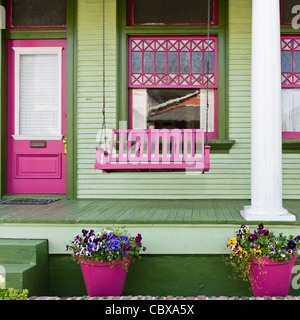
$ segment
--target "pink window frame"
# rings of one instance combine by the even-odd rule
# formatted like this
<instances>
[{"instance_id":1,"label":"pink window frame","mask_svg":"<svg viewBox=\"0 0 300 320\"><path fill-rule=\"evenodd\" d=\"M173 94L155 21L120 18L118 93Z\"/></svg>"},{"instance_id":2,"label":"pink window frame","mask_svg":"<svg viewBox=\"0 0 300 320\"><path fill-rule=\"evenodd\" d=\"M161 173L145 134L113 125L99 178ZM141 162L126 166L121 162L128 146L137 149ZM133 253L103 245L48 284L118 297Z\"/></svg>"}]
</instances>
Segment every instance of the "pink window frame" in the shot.
<instances>
[{"instance_id":1,"label":"pink window frame","mask_svg":"<svg viewBox=\"0 0 300 320\"><path fill-rule=\"evenodd\" d=\"M289 73L285 72L281 72L281 84L282 88L300 88L300 72L294 72L294 64L293 66L294 58L294 52L300 52L300 35L296 36L297 35L283 35L285 36L281 36L281 52L284 51L291 51L292 53L292 72ZM299 139L300 137L300 132L282 132L282 138L285 139ZM288 84L284 84L285 80L291 82ZM299 44L298 42L295 46L295 40L299 40ZM288 41L286 40L292 40L289 42L285 42L283 41Z\"/></svg>"},{"instance_id":2,"label":"pink window frame","mask_svg":"<svg viewBox=\"0 0 300 320\"><path fill-rule=\"evenodd\" d=\"M168 37L164 36L148 37L136 36L132 37L129 37L128 44L129 51L128 62L128 71L129 107L129 128L133 129L132 116L132 89L142 88L161 89L191 89L195 88L200 89L207 89L207 82L204 80L202 84L194 82L194 84L184 85L180 84L174 85L147 84L143 83L137 84L131 84L132 70L132 64L131 59L133 50L132 49L132 43L134 40L141 41L151 40L155 41L160 40L170 41L172 40L181 41L188 40L191 45L190 51L180 51L179 46L177 50L171 52L193 52L192 40L201 40L201 46L204 42L210 53L212 48L214 53L214 70L213 72L214 80L213 84L208 85L210 89L214 89L214 132L208 132L208 139L217 139L217 116L218 94L217 90L218 86L218 55L217 36L210 36L209 48L207 45L207 36L170 36ZM166 52L166 56L169 50L157 51L157 41L153 47L154 52ZM150 52L148 44L146 49L143 44L140 52ZM142 55L142 70L141 77L144 77L143 68L144 61ZM202 59L202 77L204 74L204 59ZM180 66L178 61L178 70L177 75L180 75ZM198 52L208 52L204 49L201 51L195 51ZM193 73L191 71L188 76L192 77ZM155 54L154 56L154 71L155 69ZM154 72L151 77L155 77L156 73ZM167 71L163 75L168 76ZM211 41L213 41L213 48L211 45ZM166 60L166 71L167 69L167 58ZM198 46L194 43L194 47Z\"/></svg>"},{"instance_id":3,"label":"pink window frame","mask_svg":"<svg viewBox=\"0 0 300 320\"><path fill-rule=\"evenodd\" d=\"M153 24L149 25L145 24L134 24L133 21L133 0L129 0L129 26L161 26L161 24ZM210 23L211 26L215 26L218 25L218 4L218 0L213 0L214 2L214 19L212 23ZM208 24L206 23L202 23L204 24L165 24L162 26L179 26L183 25L184 26L188 25L199 26L203 26Z\"/></svg>"},{"instance_id":4,"label":"pink window frame","mask_svg":"<svg viewBox=\"0 0 300 320\"><path fill-rule=\"evenodd\" d=\"M202 59L202 73L194 73L190 71L189 73L180 73L180 65L178 60L178 71L173 73L174 72L156 73L155 71L151 73L144 72L144 55L142 55L142 73L132 73L132 66L131 57L133 52L167 52L165 53L174 52L180 53L183 52L190 52L191 55L194 52L200 52L204 54L206 52L214 52L214 70L210 77L209 81L214 83L209 85L209 88L218 88L218 72L217 74L218 67L217 54L218 50L217 45L217 36L211 36L209 40L209 45L203 50L203 44L207 44L207 36L184 36L180 37L176 36L165 37L161 36L153 37L146 37L136 36L134 37L129 37L129 59L128 86L131 88L138 88L142 87L147 88L195 88L193 87L202 88L206 88L207 84L203 77L207 75L204 72L204 59ZM160 80L169 75L181 77L181 83L179 78L177 85L171 85L167 83L167 80ZM170 45L174 47L170 50L167 48L161 48L172 41L178 41L175 48L172 43ZM132 83L132 77L136 77L135 74L142 80L137 79L136 83ZM134 41L142 43L133 48L132 42ZM144 44L147 41L153 41L145 47ZM164 81L166 84L157 84L157 81ZM159 44L158 41L164 41L163 45ZM190 80L190 84L185 84L183 83ZM166 58L166 71L168 62ZM195 41L201 41L199 45ZM155 66L155 56L154 54L154 68ZM189 44L193 47L188 48ZM148 47L153 46L152 49ZM186 76L184 79L182 75Z\"/></svg>"},{"instance_id":5,"label":"pink window frame","mask_svg":"<svg viewBox=\"0 0 300 320\"><path fill-rule=\"evenodd\" d=\"M10 29L66 29L66 26L35 26L17 27L13 27L12 24L12 0L8 0L7 3L7 28Z\"/></svg>"}]
</instances>

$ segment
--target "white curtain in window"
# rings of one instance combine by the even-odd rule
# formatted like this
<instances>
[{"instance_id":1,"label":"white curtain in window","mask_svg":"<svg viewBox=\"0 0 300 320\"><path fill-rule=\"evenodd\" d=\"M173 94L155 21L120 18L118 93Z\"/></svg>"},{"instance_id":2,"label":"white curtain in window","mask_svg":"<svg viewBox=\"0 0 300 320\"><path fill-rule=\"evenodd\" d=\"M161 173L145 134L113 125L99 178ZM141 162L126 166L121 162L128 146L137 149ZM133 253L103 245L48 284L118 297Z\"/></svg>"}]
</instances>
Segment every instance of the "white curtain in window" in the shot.
<instances>
[{"instance_id":1,"label":"white curtain in window","mask_svg":"<svg viewBox=\"0 0 300 320\"><path fill-rule=\"evenodd\" d=\"M285 132L300 132L300 89L292 88L294 89L282 89L282 131Z\"/></svg>"},{"instance_id":2,"label":"white curtain in window","mask_svg":"<svg viewBox=\"0 0 300 320\"><path fill-rule=\"evenodd\" d=\"M58 81L58 55L52 54L25 54L20 56L20 66L19 73L20 77L19 82L19 135L44 136L51 136L59 134L58 129L60 107Z\"/></svg>"}]
</instances>

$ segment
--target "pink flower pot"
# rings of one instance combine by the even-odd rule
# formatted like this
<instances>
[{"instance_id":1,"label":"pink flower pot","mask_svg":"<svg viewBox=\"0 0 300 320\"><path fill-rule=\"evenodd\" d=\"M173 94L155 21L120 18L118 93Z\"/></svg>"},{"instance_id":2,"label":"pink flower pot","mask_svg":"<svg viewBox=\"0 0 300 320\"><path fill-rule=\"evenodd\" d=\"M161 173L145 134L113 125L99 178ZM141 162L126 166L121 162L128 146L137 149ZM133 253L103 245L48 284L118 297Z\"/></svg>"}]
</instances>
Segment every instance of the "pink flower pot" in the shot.
<instances>
[{"instance_id":1,"label":"pink flower pot","mask_svg":"<svg viewBox=\"0 0 300 320\"><path fill-rule=\"evenodd\" d=\"M294 255L290 262L286 262L282 263L278 261L274 261L265 257L257 258L253 260L249 275L249 279L253 294L257 297L270 296L287 296L289 292L290 285L292 276L292 271L295 261L298 258Z\"/></svg>"},{"instance_id":2,"label":"pink flower pot","mask_svg":"<svg viewBox=\"0 0 300 320\"><path fill-rule=\"evenodd\" d=\"M114 261L114 266L112 267L109 266L108 262L102 263L100 262L88 261L81 259L77 259L80 263L88 295L91 296L120 296L123 290L130 262L131 261ZM124 269L125 262L127 265L127 269Z\"/></svg>"}]
</instances>

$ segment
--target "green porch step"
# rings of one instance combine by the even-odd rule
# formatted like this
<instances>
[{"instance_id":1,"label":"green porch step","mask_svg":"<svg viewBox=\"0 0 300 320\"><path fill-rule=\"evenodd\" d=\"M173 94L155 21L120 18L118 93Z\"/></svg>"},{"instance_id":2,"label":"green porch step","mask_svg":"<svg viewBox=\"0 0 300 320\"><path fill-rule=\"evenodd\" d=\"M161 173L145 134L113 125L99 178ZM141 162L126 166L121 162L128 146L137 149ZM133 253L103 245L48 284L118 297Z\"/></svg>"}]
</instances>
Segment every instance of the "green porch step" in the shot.
<instances>
[{"instance_id":1,"label":"green porch step","mask_svg":"<svg viewBox=\"0 0 300 320\"><path fill-rule=\"evenodd\" d=\"M49 283L48 258L48 247L47 240L14 239L0 239L0 273L4 271L7 287L11 287L17 289L29 289L29 296L36 295L42 295L48 293Z\"/></svg>"}]
</instances>

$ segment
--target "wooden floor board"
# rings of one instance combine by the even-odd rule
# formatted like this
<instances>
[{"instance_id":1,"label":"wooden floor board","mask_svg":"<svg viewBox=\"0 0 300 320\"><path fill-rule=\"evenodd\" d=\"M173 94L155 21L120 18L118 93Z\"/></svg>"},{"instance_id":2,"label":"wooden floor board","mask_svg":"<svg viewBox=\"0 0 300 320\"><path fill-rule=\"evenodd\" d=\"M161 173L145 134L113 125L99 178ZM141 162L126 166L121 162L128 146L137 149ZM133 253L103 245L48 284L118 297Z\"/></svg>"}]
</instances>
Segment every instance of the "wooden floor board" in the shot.
<instances>
[{"instance_id":1,"label":"wooden floor board","mask_svg":"<svg viewBox=\"0 0 300 320\"><path fill-rule=\"evenodd\" d=\"M203 224L207 223L214 224L222 223L229 224L243 223L245 222L240 213L244 206L250 204L250 200L145 200L106 199L102 200L94 199L80 199L78 200L61 200L45 205L0 205L0 223L85 223L132 224L136 223L149 224ZM284 200L284 207L297 216L296 222L290 222L286 224L300 224L300 200Z\"/></svg>"}]
</instances>

